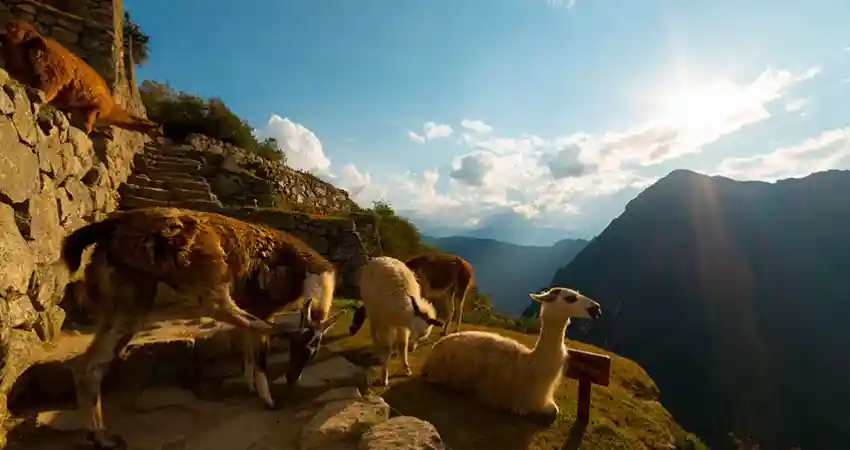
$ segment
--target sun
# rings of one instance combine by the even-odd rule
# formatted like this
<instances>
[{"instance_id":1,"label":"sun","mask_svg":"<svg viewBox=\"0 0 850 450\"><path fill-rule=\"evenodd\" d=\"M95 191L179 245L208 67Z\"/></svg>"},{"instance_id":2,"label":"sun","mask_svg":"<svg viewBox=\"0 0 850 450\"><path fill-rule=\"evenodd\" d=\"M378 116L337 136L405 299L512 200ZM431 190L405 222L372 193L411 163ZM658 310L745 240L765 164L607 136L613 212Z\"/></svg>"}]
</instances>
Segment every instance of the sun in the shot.
<instances>
[{"instance_id":1,"label":"sun","mask_svg":"<svg viewBox=\"0 0 850 450\"><path fill-rule=\"evenodd\" d=\"M727 80L719 80L708 83L700 84L685 83L663 91L656 100L658 107L658 119L677 130L680 134L694 137L709 136L734 124L738 118L742 118L749 113L753 112L751 108L752 102L748 101L750 95L746 89Z\"/></svg>"}]
</instances>

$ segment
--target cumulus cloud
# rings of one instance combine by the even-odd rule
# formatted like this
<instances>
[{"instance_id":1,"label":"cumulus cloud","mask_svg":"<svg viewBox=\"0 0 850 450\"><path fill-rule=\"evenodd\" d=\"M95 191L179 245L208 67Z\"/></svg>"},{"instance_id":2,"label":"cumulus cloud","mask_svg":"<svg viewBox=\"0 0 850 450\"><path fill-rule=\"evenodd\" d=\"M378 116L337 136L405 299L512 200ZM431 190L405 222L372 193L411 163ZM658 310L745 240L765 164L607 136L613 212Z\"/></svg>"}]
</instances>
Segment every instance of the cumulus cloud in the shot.
<instances>
[{"instance_id":1,"label":"cumulus cloud","mask_svg":"<svg viewBox=\"0 0 850 450\"><path fill-rule=\"evenodd\" d=\"M582 149L575 143L569 143L558 150L553 155L547 158L546 164L553 178L559 179L584 176L593 169L592 165L583 163L579 158Z\"/></svg>"},{"instance_id":2,"label":"cumulus cloud","mask_svg":"<svg viewBox=\"0 0 850 450\"><path fill-rule=\"evenodd\" d=\"M411 130L407 132L408 138L414 142L421 144L425 143L427 140L431 140L448 137L452 135L454 131L448 124L439 124L431 121L423 123L423 131L421 134Z\"/></svg>"},{"instance_id":3,"label":"cumulus cloud","mask_svg":"<svg viewBox=\"0 0 850 450\"><path fill-rule=\"evenodd\" d=\"M850 163L850 127L828 130L815 137L810 138L790 147L781 148L769 153L748 157L728 158L722 161L719 166L719 174L741 180L751 180L772 181L784 178L804 176L813 172L845 167Z\"/></svg>"},{"instance_id":4,"label":"cumulus cloud","mask_svg":"<svg viewBox=\"0 0 850 450\"><path fill-rule=\"evenodd\" d=\"M491 126L480 120L466 119L461 119L460 125L464 128L478 134L487 134L494 130Z\"/></svg>"},{"instance_id":5,"label":"cumulus cloud","mask_svg":"<svg viewBox=\"0 0 850 450\"><path fill-rule=\"evenodd\" d=\"M428 140L433 139L450 136L453 132L453 129L449 125L445 124L438 124L434 122L427 122L422 126L425 132L425 136Z\"/></svg>"},{"instance_id":6,"label":"cumulus cloud","mask_svg":"<svg viewBox=\"0 0 850 450\"><path fill-rule=\"evenodd\" d=\"M288 165L300 170L311 171L322 174L327 173L330 166L330 160L325 156L322 144L318 137L311 131L302 125L294 122L287 118L274 114L269 119L264 130L260 134L264 136L273 137L277 140L280 150L286 155Z\"/></svg>"},{"instance_id":7,"label":"cumulus cloud","mask_svg":"<svg viewBox=\"0 0 850 450\"><path fill-rule=\"evenodd\" d=\"M472 186L482 186L484 183L484 177L493 170L495 162L497 158L494 154L487 152L479 152L467 155L461 158L457 168L454 168L450 173L450 177L465 185Z\"/></svg>"}]
</instances>

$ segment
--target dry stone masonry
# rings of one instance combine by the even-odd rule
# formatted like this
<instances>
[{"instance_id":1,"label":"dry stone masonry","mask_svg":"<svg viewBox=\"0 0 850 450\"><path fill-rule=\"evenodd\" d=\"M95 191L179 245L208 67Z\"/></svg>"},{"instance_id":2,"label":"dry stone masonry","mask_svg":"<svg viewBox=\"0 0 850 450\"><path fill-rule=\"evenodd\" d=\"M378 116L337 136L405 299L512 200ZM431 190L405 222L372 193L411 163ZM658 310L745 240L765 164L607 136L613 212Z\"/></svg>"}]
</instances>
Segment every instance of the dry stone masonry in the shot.
<instances>
[{"instance_id":1,"label":"dry stone masonry","mask_svg":"<svg viewBox=\"0 0 850 450\"><path fill-rule=\"evenodd\" d=\"M62 297L68 280L68 273L61 264L56 265L63 237L91 220L97 220L117 207L116 189L129 175L133 156L142 147L144 136L116 129L111 138L97 137L92 142L81 130L69 126L66 116L47 105L36 113L26 90L0 69L0 203L0 348L4 363L0 372L0 416L5 415L7 395L18 376L39 357L44 342L51 342L61 328L66 313L56 305Z\"/></svg>"},{"instance_id":2,"label":"dry stone masonry","mask_svg":"<svg viewBox=\"0 0 850 450\"><path fill-rule=\"evenodd\" d=\"M338 188L310 174L298 171L279 163L271 161L232 145L202 135L192 134L187 139L188 150L201 152L209 165L204 171L212 186L214 191L225 204L267 207L296 210L317 215L337 215L361 210L350 197L348 192Z\"/></svg>"}]
</instances>

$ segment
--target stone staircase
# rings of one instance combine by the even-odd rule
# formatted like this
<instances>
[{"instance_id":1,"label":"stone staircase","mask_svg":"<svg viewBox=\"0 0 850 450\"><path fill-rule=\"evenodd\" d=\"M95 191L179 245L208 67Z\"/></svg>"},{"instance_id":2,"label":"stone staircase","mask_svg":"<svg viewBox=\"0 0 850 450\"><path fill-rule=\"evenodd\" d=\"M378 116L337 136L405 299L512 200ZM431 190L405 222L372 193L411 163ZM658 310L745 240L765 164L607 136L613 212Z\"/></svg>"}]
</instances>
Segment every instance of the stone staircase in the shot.
<instances>
[{"instance_id":1,"label":"stone staircase","mask_svg":"<svg viewBox=\"0 0 850 450\"><path fill-rule=\"evenodd\" d=\"M212 192L208 182L202 173L206 163L203 157L186 146L171 143L165 140L159 140L148 144L143 151L135 156L133 170L127 181L119 187L120 200L119 205L120 209L130 209L159 206L168 206L203 210L211 208L221 208L222 204Z\"/></svg>"}]
</instances>

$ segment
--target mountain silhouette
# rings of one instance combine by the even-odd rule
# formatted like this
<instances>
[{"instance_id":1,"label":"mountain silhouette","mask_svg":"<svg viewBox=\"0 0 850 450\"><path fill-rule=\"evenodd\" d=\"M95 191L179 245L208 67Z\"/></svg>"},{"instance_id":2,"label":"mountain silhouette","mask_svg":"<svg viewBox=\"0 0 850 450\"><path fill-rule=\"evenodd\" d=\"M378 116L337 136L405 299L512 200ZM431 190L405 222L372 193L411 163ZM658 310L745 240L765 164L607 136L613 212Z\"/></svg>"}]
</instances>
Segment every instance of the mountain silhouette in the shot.
<instances>
[{"instance_id":1,"label":"mountain silhouette","mask_svg":"<svg viewBox=\"0 0 850 450\"><path fill-rule=\"evenodd\" d=\"M773 183L736 181L678 169L649 187L628 204L625 211L567 265L556 273L551 283L575 288L604 304L605 316L591 327L570 327L569 336L591 342L639 362L659 384L662 401L685 427L705 439L714 448L729 448L727 434L756 439L766 449L788 449L797 444L803 449L844 449L850 440L850 351L845 347L850 341L850 214L850 171L828 171Z\"/></svg>"}]
</instances>

